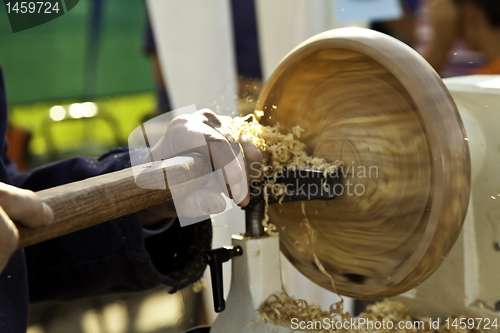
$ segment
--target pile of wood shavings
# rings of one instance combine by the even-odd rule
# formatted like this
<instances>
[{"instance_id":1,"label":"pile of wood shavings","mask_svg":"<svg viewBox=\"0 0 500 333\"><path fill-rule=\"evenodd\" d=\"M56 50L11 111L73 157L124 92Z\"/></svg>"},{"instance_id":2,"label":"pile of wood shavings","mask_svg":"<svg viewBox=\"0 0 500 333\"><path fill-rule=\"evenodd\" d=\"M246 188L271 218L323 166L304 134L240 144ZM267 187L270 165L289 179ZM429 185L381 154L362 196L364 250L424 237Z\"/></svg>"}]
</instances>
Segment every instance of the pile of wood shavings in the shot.
<instances>
[{"instance_id":1,"label":"pile of wood shavings","mask_svg":"<svg viewBox=\"0 0 500 333\"><path fill-rule=\"evenodd\" d=\"M311 303L311 304L304 300L298 300L293 297L289 296L286 292L282 292L279 296L275 295L271 295L261 306L258 311L262 321L284 326L290 326L292 318L297 318L302 321L321 321L326 318L337 320L350 320L350 315L344 312L342 301L331 305L329 311L322 310L320 306Z\"/></svg>"},{"instance_id":2,"label":"pile of wood shavings","mask_svg":"<svg viewBox=\"0 0 500 333\"><path fill-rule=\"evenodd\" d=\"M269 222L268 209L268 201L270 196L274 196L281 203L285 196L284 188L282 187L277 191L275 186L277 174L285 169L293 171L308 167L311 170L320 170L324 171L326 177L328 173L336 172L337 168L342 164L341 161L329 162L322 158L310 156L306 151L306 145L298 140L301 134L304 130L298 126L293 127L287 134L283 134L283 127L278 123L274 126L264 126L259 123L260 118L263 114L262 110L244 117L228 118L224 120L230 124L234 137L239 138L242 134L262 152L270 155L269 159L261 164L260 180L262 184L266 176L271 176L274 178L267 182L262 190L265 203L265 216L262 223L266 231L270 235L276 235L276 226Z\"/></svg>"},{"instance_id":3,"label":"pile of wood shavings","mask_svg":"<svg viewBox=\"0 0 500 333\"><path fill-rule=\"evenodd\" d=\"M372 323L369 325L356 325L356 328L348 329L343 329L301 330L306 331L325 333L339 332L354 333L390 333L394 332L425 333L431 332L436 333L467 333L486 332L482 329L476 329L480 324L477 319L474 319L476 328L472 329L458 329L441 320L439 329L431 329L430 322L430 318L419 318L413 315L402 303L393 301L385 300L368 306L365 312L361 313L358 318L364 318ZM280 296L272 295L263 303L258 311L263 321L282 326L291 327L292 319L296 318L300 321L309 322L319 321L323 323L326 318L330 322L342 322L346 321L351 322L351 316L344 312L343 305L339 302L331 305L329 311L324 311L317 305L309 303L303 300L298 300L283 292ZM422 327L407 329L398 329L398 323L417 322L423 322L424 326ZM384 328L378 329L374 328L376 321L381 323L385 321L387 327L391 327L386 323L391 322L393 329ZM454 321L456 317L449 317L450 323ZM470 317L462 316L458 318L470 319Z\"/></svg>"},{"instance_id":4,"label":"pile of wood shavings","mask_svg":"<svg viewBox=\"0 0 500 333\"><path fill-rule=\"evenodd\" d=\"M240 137L241 134L245 135L253 144L263 152L270 153L271 156L268 163L262 167L271 167L267 170L280 170L284 167L293 170L308 166L313 170L324 170L334 172L336 168L341 163L329 163L325 159L317 157L309 156L305 150L307 146L298 140L301 133L305 131L297 125L291 129L289 133L282 134L283 128L278 122L275 126L265 126L260 124L259 119L264 113L257 111L253 114L243 117L228 118L227 120L232 126L235 137Z\"/></svg>"},{"instance_id":5,"label":"pile of wood shavings","mask_svg":"<svg viewBox=\"0 0 500 333\"><path fill-rule=\"evenodd\" d=\"M205 289L207 288L205 279L202 277L201 279L197 281L192 284L192 289L194 293L199 293Z\"/></svg>"}]
</instances>

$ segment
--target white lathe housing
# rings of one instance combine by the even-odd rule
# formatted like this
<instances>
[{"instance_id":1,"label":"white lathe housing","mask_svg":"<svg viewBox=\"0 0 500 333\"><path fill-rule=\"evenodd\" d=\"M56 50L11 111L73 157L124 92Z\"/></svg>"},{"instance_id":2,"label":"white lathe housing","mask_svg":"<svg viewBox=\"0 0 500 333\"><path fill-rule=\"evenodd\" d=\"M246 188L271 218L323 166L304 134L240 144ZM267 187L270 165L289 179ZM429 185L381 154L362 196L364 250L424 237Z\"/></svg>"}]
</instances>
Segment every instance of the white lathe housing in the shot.
<instances>
[{"instance_id":1,"label":"white lathe housing","mask_svg":"<svg viewBox=\"0 0 500 333\"><path fill-rule=\"evenodd\" d=\"M482 75L451 78L444 80L459 110L467 133L470 149L472 169L472 185L470 202L466 219L460 236L447 258L431 277L416 288L396 298L406 304L414 313L435 318L440 316L465 315L495 318L500 318L500 146L500 75Z\"/></svg>"}]
</instances>

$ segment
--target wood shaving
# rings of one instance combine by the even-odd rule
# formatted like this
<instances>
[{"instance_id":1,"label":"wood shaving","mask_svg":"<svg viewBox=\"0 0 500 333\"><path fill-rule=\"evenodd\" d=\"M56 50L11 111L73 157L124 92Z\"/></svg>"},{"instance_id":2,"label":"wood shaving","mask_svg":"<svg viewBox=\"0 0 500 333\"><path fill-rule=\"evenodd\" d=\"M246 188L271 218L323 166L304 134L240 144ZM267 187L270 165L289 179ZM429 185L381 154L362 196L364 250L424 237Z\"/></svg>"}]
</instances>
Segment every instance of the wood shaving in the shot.
<instances>
[{"instance_id":1,"label":"wood shaving","mask_svg":"<svg viewBox=\"0 0 500 333\"><path fill-rule=\"evenodd\" d=\"M341 163L338 161L331 163L322 158L309 156L306 151L306 145L297 139L304 130L298 126L293 127L289 133L284 134L282 126L278 123L274 126L264 126L259 123L258 111L255 113L244 117L226 118L226 119L233 131L233 135L238 138L243 133L259 150L272 154L267 164L261 167L271 167L272 171L280 171L285 167L292 170L307 166L312 170L324 170L328 172L334 172Z\"/></svg>"},{"instance_id":2,"label":"wood shaving","mask_svg":"<svg viewBox=\"0 0 500 333\"><path fill-rule=\"evenodd\" d=\"M205 279L203 278L201 278L201 279L193 283L192 288L192 289L194 293L199 293L205 289L207 288Z\"/></svg>"},{"instance_id":3,"label":"wood shaving","mask_svg":"<svg viewBox=\"0 0 500 333\"><path fill-rule=\"evenodd\" d=\"M317 267L321 273L329 278L334 292L337 293L335 283L332 276L328 273L322 264L317 256L314 247L315 242L316 244L316 237L317 233L315 229L312 228L306 214L305 207L305 201L301 201L301 207L304 218L300 226L305 226L307 229L307 234L309 237L309 242L311 246L311 249L315 263ZM341 299L341 303L343 304L343 299Z\"/></svg>"},{"instance_id":4,"label":"wood shaving","mask_svg":"<svg viewBox=\"0 0 500 333\"><path fill-rule=\"evenodd\" d=\"M224 117L232 130L234 137L239 138L242 134L261 151L270 155L269 160L262 163L260 167L261 175L260 181L263 185L265 176L272 177L272 179L266 181L262 189L265 202L265 216L262 223L267 234L272 235L277 234L276 230L276 226L269 222L268 210L269 200L269 196L273 196L281 203L285 195L285 189L279 184L275 182L278 174L283 172L284 168L293 171L305 168L312 170L324 170L325 177L330 173L336 172L337 168L343 163L339 161L329 162L322 158L314 157L307 154L306 149L306 145L298 140L301 134L305 130L297 126L293 127L288 133L284 134L282 126L278 123L274 126L265 126L260 124L259 119L263 116L263 111L255 111L254 113L244 117Z\"/></svg>"}]
</instances>

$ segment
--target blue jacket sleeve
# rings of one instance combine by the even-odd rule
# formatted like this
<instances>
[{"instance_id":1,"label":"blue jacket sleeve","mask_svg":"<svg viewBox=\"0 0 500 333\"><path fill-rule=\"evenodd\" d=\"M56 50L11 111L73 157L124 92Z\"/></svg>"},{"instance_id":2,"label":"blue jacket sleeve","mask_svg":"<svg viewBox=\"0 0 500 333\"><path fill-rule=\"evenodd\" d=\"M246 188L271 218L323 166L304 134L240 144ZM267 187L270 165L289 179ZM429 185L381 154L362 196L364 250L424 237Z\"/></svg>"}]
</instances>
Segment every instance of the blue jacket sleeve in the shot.
<instances>
[{"instance_id":1,"label":"blue jacket sleeve","mask_svg":"<svg viewBox=\"0 0 500 333\"><path fill-rule=\"evenodd\" d=\"M66 300L106 293L144 290L163 284L170 287L170 291L174 292L192 283L201 277L206 266L202 259L203 253L210 249L212 233L211 222L207 221L181 228L177 222L164 232L144 239L138 213L136 213L68 235L25 248L31 302L54 300ZM116 149L97 159L85 158L75 158L41 167L28 174L15 173L15 168L7 168L13 172L9 175L14 185L36 191L115 171L130 166L128 149Z\"/></svg>"}]
</instances>

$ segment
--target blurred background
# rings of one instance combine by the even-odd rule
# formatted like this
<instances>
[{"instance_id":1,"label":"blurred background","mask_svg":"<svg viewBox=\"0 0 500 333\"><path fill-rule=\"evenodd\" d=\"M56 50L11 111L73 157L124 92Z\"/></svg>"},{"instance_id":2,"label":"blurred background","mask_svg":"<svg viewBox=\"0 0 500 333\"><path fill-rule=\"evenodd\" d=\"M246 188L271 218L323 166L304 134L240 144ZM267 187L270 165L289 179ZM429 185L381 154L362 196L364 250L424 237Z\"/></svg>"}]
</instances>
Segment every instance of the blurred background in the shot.
<instances>
[{"instance_id":1,"label":"blurred background","mask_svg":"<svg viewBox=\"0 0 500 333\"><path fill-rule=\"evenodd\" d=\"M146 26L146 10L144 2L131 0L117 1L81 1L70 13L46 24L14 34L11 30L5 9L0 10L0 58L5 78L12 125L20 129L14 133L23 137L27 149L17 162L23 167L32 167L74 153L96 156L117 144L126 145L127 136L145 114L155 109L154 85L150 61L142 46L144 42ZM57 111L50 118L50 109L56 105L69 105L86 101L99 102L99 118L79 116L77 107L75 117L70 116L58 122ZM88 111L87 115L92 115L94 111Z\"/></svg>"},{"instance_id":2,"label":"blurred background","mask_svg":"<svg viewBox=\"0 0 500 333\"><path fill-rule=\"evenodd\" d=\"M392 35L420 52L442 77L480 73L500 74L500 38L492 43L477 36L489 35L489 27L498 33L500 13L493 0L314 0L155 0L81 0L72 11L46 24L13 34L5 10L0 9L0 59L6 83L9 106L9 154L24 171L57 160L77 155L95 157L114 147L127 145L127 137L138 125L160 114L191 104L227 115L247 114L252 111L263 82L286 54L309 37L329 29L351 26L370 28ZM181 332L193 326L210 324L215 317L212 304L210 280L206 278L207 287L200 293L189 288L172 296L160 289L141 294L113 295L69 303L37 304L31 307L30 333L80 332L84 333ZM282 257L285 288L290 294L327 306L338 300L336 296L314 285L302 276ZM239 210L232 210L214 219L214 247L229 245L231 233L243 231L243 213ZM224 265L226 295L230 284L230 263ZM353 312L365 305L348 300L345 305Z\"/></svg>"}]
</instances>

